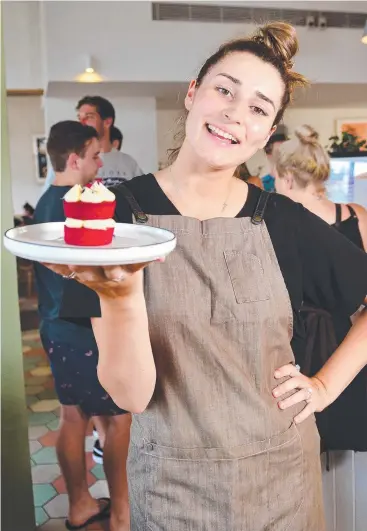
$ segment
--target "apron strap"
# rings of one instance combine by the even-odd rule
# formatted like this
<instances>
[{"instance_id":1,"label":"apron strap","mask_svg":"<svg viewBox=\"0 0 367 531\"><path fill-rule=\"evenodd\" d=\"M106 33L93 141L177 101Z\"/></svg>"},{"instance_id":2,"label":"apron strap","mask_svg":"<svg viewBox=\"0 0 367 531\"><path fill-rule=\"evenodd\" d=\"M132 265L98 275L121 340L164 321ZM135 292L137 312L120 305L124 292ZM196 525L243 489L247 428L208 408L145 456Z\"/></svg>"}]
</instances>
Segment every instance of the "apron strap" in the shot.
<instances>
[{"instance_id":1,"label":"apron strap","mask_svg":"<svg viewBox=\"0 0 367 531\"><path fill-rule=\"evenodd\" d=\"M258 225L261 224L264 218L266 208L270 193L265 191L262 191L259 198L258 202L253 215L251 219L251 221L254 225Z\"/></svg>"},{"instance_id":2,"label":"apron strap","mask_svg":"<svg viewBox=\"0 0 367 531\"><path fill-rule=\"evenodd\" d=\"M336 217L335 226L337 228L341 227L340 226L342 216L342 212L341 205L339 204L335 204L336 213Z\"/></svg>"},{"instance_id":3,"label":"apron strap","mask_svg":"<svg viewBox=\"0 0 367 531\"><path fill-rule=\"evenodd\" d=\"M125 198L129 205L132 211L134 217L137 224L144 224L148 222L148 216L142 210L131 191L127 188L125 184L119 184L114 190L121 192Z\"/></svg>"}]
</instances>

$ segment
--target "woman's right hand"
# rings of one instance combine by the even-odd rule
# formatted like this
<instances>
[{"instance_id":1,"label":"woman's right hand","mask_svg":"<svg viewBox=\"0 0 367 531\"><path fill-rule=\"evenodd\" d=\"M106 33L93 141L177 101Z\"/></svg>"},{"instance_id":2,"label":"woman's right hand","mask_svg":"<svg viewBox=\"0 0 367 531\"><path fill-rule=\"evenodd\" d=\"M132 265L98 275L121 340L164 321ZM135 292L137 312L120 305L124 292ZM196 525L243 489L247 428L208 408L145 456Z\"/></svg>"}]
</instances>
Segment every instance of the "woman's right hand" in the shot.
<instances>
[{"instance_id":1,"label":"woman's right hand","mask_svg":"<svg viewBox=\"0 0 367 531\"><path fill-rule=\"evenodd\" d=\"M85 285L96 292L99 296L108 299L114 299L124 297L143 292L143 269L150 263L143 263L119 266L79 266L52 264L44 263L43 265L58 274L68 279L73 279Z\"/></svg>"}]
</instances>

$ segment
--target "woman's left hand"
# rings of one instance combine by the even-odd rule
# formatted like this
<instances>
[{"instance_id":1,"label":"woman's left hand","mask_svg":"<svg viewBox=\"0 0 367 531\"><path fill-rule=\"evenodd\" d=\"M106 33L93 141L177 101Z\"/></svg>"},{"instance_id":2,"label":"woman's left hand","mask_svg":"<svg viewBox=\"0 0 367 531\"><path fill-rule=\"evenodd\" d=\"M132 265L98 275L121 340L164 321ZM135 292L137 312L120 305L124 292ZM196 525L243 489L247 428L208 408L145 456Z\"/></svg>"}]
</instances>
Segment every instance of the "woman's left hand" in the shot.
<instances>
[{"instance_id":1,"label":"woman's left hand","mask_svg":"<svg viewBox=\"0 0 367 531\"><path fill-rule=\"evenodd\" d=\"M286 409L302 402L306 402L306 406L294 419L295 423L300 423L315 412L320 412L326 408L330 403L325 386L317 377L308 377L300 373L298 366L292 364L288 364L275 371L274 377L277 379L288 377L290 378L278 386L273 390L273 396L280 400L278 404L280 409ZM282 400L282 396L292 391L296 391L292 395Z\"/></svg>"}]
</instances>

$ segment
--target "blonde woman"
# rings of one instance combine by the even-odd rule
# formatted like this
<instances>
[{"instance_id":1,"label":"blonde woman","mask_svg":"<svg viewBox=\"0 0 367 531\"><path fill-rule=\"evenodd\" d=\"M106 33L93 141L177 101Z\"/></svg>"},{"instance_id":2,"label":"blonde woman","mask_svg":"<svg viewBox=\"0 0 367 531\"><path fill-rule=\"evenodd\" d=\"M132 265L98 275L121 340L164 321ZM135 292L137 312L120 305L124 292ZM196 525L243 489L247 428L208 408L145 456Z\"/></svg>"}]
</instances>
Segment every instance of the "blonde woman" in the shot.
<instances>
[{"instance_id":1,"label":"blonde woman","mask_svg":"<svg viewBox=\"0 0 367 531\"><path fill-rule=\"evenodd\" d=\"M367 251L367 211L362 206L355 204L335 204L327 198L325 187L330 175L329 156L319 141L317 132L310 126L304 125L297 128L293 139L282 144L274 156L276 191L299 203L318 216L362 250ZM333 404L324 412L316 416L324 450L351 450L367 451L367 368L364 368ZM303 371L309 374L314 374L332 354L336 347L344 340L352 325L352 320L347 307L341 303L330 309L329 314L306 301L301 309L304 316L307 338L304 356L297 359ZM352 271L345 271L347 276L353 275Z\"/></svg>"}]
</instances>

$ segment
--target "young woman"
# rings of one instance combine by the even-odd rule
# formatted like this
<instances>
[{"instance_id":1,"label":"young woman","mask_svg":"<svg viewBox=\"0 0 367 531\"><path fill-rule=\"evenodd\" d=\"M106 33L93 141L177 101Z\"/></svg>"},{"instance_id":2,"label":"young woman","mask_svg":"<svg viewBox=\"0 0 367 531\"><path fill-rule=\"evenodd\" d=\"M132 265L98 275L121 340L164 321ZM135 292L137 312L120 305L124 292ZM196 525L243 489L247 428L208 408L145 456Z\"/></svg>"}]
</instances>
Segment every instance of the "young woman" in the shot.
<instances>
[{"instance_id":1,"label":"young woman","mask_svg":"<svg viewBox=\"0 0 367 531\"><path fill-rule=\"evenodd\" d=\"M131 525L133 531L318 531L324 530L319 455L319 438L312 413L330 404L366 363L367 341L366 315L359 320L332 360L313 379L300 374L294 363L294 351L302 347L302 323L298 312L305 294L327 308L343 302L352 314L363 302L367 293L367 255L302 207L283 197L269 194L234 177L234 169L263 147L282 117L295 86L304 83L304 78L292 70L292 59L298 47L294 29L285 23L274 23L259 29L254 37L226 43L206 61L195 81L191 81L185 101L187 111L186 136L173 164L160 172L138 177L117 190L117 220L124 222L147 220L149 224L176 232L179 245L164 263L152 264L142 273L143 266L102 268L50 266L56 272L77 279L84 287L70 280L70 296L64 299L64 317L90 316L99 349L99 378L118 406L134 413L129 458ZM86 286L98 293L100 306L95 301Z\"/></svg>"},{"instance_id":2,"label":"young woman","mask_svg":"<svg viewBox=\"0 0 367 531\"><path fill-rule=\"evenodd\" d=\"M329 156L319 141L317 132L311 126L303 125L296 129L294 139L287 141L280 146L274 157L276 184L277 191L300 203L333 227L361 249L367 251L367 212L362 206L355 204L344 205L336 204L329 200L325 193L325 185L330 175L330 167ZM367 382L367 368L366 366L334 403L324 412L316 417L324 449L344 450L349 449L367 451L367 424L366 420L367 402L366 390ZM307 345L304 357L298 360L302 370L309 374L314 373L334 351L336 346L342 342L351 328L351 317L342 304L333 308L330 314L313 307L306 300L301 310L305 320L307 335Z\"/></svg>"}]
</instances>

